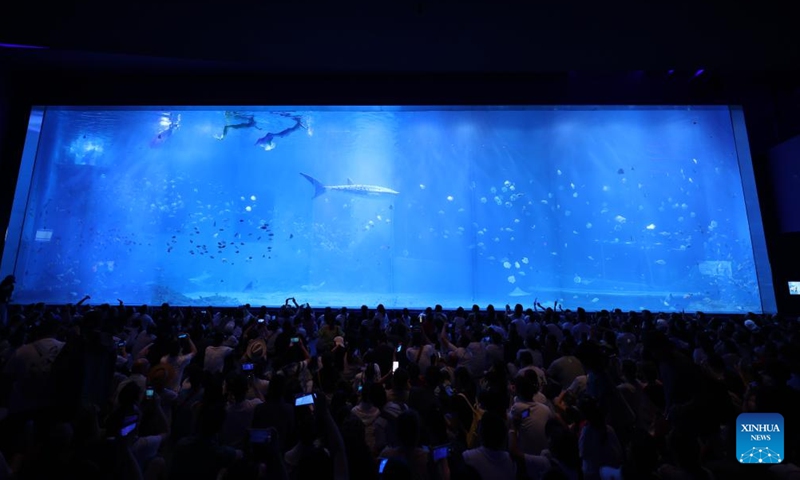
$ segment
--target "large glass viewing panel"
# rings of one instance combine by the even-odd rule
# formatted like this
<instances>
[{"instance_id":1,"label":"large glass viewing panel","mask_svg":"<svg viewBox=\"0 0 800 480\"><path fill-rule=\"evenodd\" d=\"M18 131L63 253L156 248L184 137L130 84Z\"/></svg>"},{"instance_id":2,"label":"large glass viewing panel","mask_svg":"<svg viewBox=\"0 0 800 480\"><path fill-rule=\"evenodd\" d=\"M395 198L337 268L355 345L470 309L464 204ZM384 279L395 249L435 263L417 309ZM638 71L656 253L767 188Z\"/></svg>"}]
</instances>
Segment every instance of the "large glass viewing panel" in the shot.
<instances>
[{"instance_id":1,"label":"large glass viewing panel","mask_svg":"<svg viewBox=\"0 0 800 480\"><path fill-rule=\"evenodd\" d=\"M404 307L494 305L561 302L565 308L727 312L776 310L743 118L739 109L730 107L297 107L50 107L33 109L3 256L2 274L16 274L15 302L70 303L90 294L93 302L192 305L282 305L289 296L316 306L371 306Z\"/></svg>"}]
</instances>

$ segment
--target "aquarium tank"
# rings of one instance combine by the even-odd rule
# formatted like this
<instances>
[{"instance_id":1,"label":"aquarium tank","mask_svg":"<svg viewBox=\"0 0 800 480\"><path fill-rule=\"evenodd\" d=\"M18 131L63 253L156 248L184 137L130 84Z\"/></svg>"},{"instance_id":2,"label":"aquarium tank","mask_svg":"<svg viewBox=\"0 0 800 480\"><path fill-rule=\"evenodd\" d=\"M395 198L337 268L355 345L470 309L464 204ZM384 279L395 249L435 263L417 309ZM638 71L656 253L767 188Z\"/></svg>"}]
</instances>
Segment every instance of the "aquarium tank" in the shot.
<instances>
[{"instance_id":1,"label":"aquarium tank","mask_svg":"<svg viewBox=\"0 0 800 480\"><path fill-rule=\"evenodd\" d=\"M732 312L772 312L776 308L742 110L729 106L677 107L430 107L393 106L161 107L36 107L32 112L3 251L1 275L16 275L15 302L73 303L90 294L92 303L200 305L283 305L289 297L318 306L455 307L516 304L630 310Z\"/></svg>"}]
</instances>

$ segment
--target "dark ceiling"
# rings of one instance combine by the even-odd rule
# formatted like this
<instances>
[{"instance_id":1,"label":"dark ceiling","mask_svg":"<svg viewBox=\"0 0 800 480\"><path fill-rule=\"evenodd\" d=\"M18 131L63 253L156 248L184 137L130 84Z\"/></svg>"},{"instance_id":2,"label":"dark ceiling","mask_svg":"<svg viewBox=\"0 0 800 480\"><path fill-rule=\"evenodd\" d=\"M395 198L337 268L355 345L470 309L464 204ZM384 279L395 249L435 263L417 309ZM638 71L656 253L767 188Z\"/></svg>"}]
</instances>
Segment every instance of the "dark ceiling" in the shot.
<instances>
[{"instance_id":1,"label":"dark ceiling","mask_svg":"<svg viewBox=\"0 0 800 480\"><path fill-rule=\"evenodd\" d=\"M17 102L47 104L224 104L415 103L507 103L738 104L747 107L752 146L763 150L800 132L800 30L795 28L793 7L759 3L712 1L632 2L482 1L425 0L319 1L265 0L259 3L238 1L224 2L96 3L22 3L0 14L0 43L49 47L41 50L0 48L0 86ZM697 69L705 69L704 77L692 78Z\"/></svg>"},{"instance_id":2,"label":"dark ceiling","mask_svg":"<svg viewBox=\"0 0 800 480\"><path fill-rule=\"evenodd\" d=\"M164 63L158 68L244 68L253 70L306 72L335 71L475 72L498 71L531 72L560 72L574 70L642 70L703 68L734 71L795 70L800 62L800 29L795 28L792 2L777 7L768 2L658 2L563 2L534 0L506 2L402 1L268 1L258 2L153 2L62 3L43 5L36 2L20 3L0 14L0 42L44 46L59 50L136 55L174 59L195 59L213 63ZM95 66L116 61L107 58Z\"/></svg>"}]
</instances>

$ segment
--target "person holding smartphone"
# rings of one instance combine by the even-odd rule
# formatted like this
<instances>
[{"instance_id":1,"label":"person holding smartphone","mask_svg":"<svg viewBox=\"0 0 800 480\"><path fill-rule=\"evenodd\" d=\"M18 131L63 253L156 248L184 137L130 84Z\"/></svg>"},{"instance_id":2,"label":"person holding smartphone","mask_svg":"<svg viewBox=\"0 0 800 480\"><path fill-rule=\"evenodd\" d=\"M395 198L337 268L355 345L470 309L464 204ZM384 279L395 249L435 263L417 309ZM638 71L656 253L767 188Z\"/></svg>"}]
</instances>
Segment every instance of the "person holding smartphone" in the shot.
<instances>
[{"instance_id":1,"label":"person holding smartphone","mask_svg":"<svg viewBox=\"0 0 800 480\"><path fill-rule=\"evenodd\" d=\"M107 433L125 437L128 441L131 451L142 472L146 472L151 461L157 457L161 446L169 437L169 422L161 406L161 399L152 387L148 385L143 392L136 383L130 383L120 391L119 406L116 412L122 419L119 431L115 429ZM139 427L144 420L152 430L152 434L144 436L140 436Z\"/></svg>"},{"instance_id":2,"label":"person holding smartphone","mask_svg":"<svg viewBox=\"0 0 800 480\"><path fill-rule=\"evenodd\" d=\"M298 381L305 392L310 392L313 387L313 376L310 368L311 362L311 356L305 346L302 338L297 337L297 342L291 343L288 349L283 356L283 366L280 370L290 381L294 380Z\"/></svg>"},{"instance_id":3,"label":"person holding smartphone","mask_svg":"<svg viewBox=\"0 0 800 480\"><path fill-rule=\"evenodd\" d=\"M212 339L212 343L210 346L206 347L204 359L203 370L211 374L222 374L226 358L233 353L234 349L228 346L223 345L226 336L221 332L217 332Z\"/></svg>"},{"instance_id":4,"label":"person holding smartphone","mask_svg":"<svg viewBox=\"0 0 800 480\"><path fill-rule=\"evenodd\" d=\"M411 345L406 351L406 357L409 362L417 364L421 372L425 372L431 365L431 357L436 354L436 349L428 340L426 335L421 331L415 331L412 335L412 340Z\"/></svg>"},{"instance_id":5,"label":"person holding smartphone","mask_svg":"<svg viewBox=\"0 0 800 480\"><path fill-rule=\"evenodd\" d=\"M548 421L557 417L547 405L535 401L534 397L538 391L538 377L536 372L530 370L514 379L514 385L516 392L515 400L509 412L509 423L515 426L514 430L517 432L519 448L523 453L531 455L540 455L542 450L547 448L548 441L545 429Z\"/></svg>"},{"instance_id":6,"label":"person holding smartphone","mask_svg":"<svg viewBox=\"0 0 800 480\"><path fill-rule=\"evenodd\" d=\"M379 445L376 433L378 420L381 415L381 410L374 405L381 403L381 392L385 398L385 392L378 391L383 386L371 382L360 385L361 391L359 392L360 402L351 409L351 414L358 418L364 425L364 434L366 443L373 455L378 455L379 449L384 445Z\"/></svg>"},{"instance_id":7,"label":"person holding smartphone","mask_svg":"<svg viewBox=\"0 0 800 480\"><path fill-rule=\"evenodd\" d=\"M388 459L397 458L403 459L409 465L412 474L411 478L428 478L428 466L432 453L428 448L419 446L421 427L421 420L418 413L413 410L406 410L397 417L397 439L396 446L387 447L380 453L380 457ZM439 478L450 479L446 455L434 461L439 472Z\"/></svg>"},{"instance_id":8,"label":"person holding smartphone","mask_svg":"<svg viewBox=\"0 0 800 480\"><path fill-rule=\"evenodd\" d=\"M229 377L225 384L225 390L229 397L229 401L226 407L226 417L222 429L220 438L224 444L240 449L244 448L248 429L252 424L256 407L264 402L259 390L255 389L256 398L246 399L252 379L243 373Z\"/></svg>"},{"instance_id":9,"label":"person holding smartphone","mask_svg":"<svg viewBox=\"0 0 800 480\"><path fill-rule=\"evenodd\" d=\"M340 326L336 324L334 315L325 315L324 324L318 331L317 352L322 353L327 350L331 350L334 346L334 339L338 337L344 337L344 332Z\"/></svg>"},{"instance_id":10,"label":"person holding smartphone","mask_svg":"<svg viewBox=\"0 0 800 480\"><path fill-rule=\"evenodd\" d=\"M175 338L169 343L168 354L162 357L160 363L171 367L174 373L168 380L166 387L176 393L180 392L180 387L183 376L184 370L197 353L197 348L189 335L184 332L185 338Z\"/></svg>"},{"instance_id":11,"label":"person holding smartphone","mask_svg":"<svg viewBox=\"0 0 800 480\"><path fill-rule=\"evenodd\" d=\"M346 452L342 435L330 412L325 395L320 391L316 391L312 394L313 408L309 408L304 405L296 407L297 431L300 440L297 445L286 453L284 457L287 470L291 478L307 478L311 479L323 477L330 478L331 469L335 480L344 480L350 478ZM324 448L317 443L318 438L322 440Z\"/></svg>"}]
</instances>

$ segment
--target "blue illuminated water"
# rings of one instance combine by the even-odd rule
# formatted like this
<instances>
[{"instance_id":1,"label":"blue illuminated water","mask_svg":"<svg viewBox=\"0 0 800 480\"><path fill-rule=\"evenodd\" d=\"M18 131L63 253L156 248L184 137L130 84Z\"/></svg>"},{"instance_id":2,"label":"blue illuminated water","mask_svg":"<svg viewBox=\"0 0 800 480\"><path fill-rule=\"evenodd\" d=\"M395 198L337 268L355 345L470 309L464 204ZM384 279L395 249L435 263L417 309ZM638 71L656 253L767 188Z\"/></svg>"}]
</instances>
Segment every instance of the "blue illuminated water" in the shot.
<instances>
[{"instance_id":1,"label":"blue illuminated water","mask_svg":"<svg viewBox=\"0 0 800 480\"><path fill-rule=\"evenodd\" d=\"M750 228L748 214L729 108L620 108L458 109L360 108L238 108L239 116L225 115L225 109L48 109L31 136L39 135L30 179L15 200L18 223L9 229L2 271L17 274L16 302L72 303L88 293L94 302L203 305L281 304L290 296L319 307L384 303L387 307L499 305L561 302L566 307L717 311L763 311ZM328 186L340 186L315 197L315 187L301 172ZM224 139L217 139L226 124L247 124L249 128L229 129Z\"/></svg>"}]
</instances>

